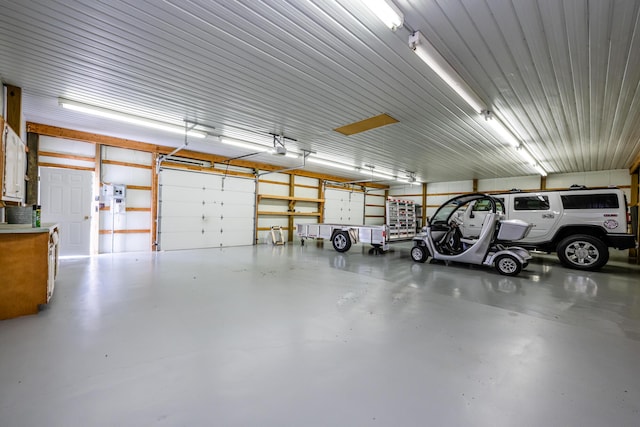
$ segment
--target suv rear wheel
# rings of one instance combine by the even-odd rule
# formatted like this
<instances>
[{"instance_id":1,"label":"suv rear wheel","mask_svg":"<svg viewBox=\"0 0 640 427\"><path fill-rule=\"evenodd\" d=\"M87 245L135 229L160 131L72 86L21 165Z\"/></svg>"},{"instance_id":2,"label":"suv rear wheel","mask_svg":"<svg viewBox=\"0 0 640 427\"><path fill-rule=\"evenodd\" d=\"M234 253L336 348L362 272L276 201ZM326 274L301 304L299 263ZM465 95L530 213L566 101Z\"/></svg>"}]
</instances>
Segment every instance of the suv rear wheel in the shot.
<instances>
[{"instance_id":1,"label":"suv rear wheel","mask_svg":"<svg viewBox=\"0 0 640 427\"><path fill-rule=\"evenodd\" d=\"M599 269L606 264L609 258L608 246L599 239L588 235L573 235L567 237L560 242L557 249L558 258L564 266L575 269L591 271Z\"/></svg>"}]
</instances>

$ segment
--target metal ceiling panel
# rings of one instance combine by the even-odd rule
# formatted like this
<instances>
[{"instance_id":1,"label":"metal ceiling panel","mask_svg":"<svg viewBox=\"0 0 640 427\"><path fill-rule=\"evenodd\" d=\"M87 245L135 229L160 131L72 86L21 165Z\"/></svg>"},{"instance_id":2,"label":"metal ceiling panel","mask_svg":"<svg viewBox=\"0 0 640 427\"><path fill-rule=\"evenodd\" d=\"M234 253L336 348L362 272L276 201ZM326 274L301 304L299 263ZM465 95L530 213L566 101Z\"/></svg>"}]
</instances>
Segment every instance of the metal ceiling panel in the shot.
<instances>
[{"instance_id":1,"label":"metal ceiling panel","mask_svg":"<svg viewBox=\"0 0 640 427\"><path fill-rule=\"evenodd\" d=\"M640 65L638 29L640 3L634 0L568 1L524 0L396 0L408 26L391 33L367 8L364 0L216 0L165 1L121 0L108 2L53 0L14 1L0 0L0 74L4 82L23 88L25 118L31 121L179 147L183 138L66 111L56 104L59 96L181 125L185 119L206 125L213 136L195 144L200 150L230 157L247 153L219 143L217 135L268 141L270 132L297 139L286 144L292 150L306 149L356 165L373 164L378 169L402 175L411 170L427 182L528 175L536 173L487 127L487 123L408 48L409 28L420 30L484 101L499 114L549 172L573 172L628 168L640 152ZM383 113L393 116L400 123L349 136L341 135L331 129ZM288 166L297 161L262 154L255 159ZM345 174L325 166L307 165L310 170L332 174Z\"/></svg>"}]
</instances>

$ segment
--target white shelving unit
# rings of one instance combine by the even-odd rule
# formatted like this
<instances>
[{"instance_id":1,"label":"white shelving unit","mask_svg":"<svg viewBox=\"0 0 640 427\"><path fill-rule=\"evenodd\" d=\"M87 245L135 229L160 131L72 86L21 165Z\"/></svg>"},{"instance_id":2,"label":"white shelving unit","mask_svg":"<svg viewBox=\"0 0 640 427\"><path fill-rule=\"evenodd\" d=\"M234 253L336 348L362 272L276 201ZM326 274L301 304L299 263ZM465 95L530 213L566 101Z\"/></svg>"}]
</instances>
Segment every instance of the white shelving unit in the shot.
<instances>
[{"instance_id":1,"label":"white shelving unit","mask_svg":"<svg viewBox=\"0 0 640 427\"><path fill-rule=\"evenodd\" d=\"M387 223L389 227L390 237L390 241L395 240L410 239L416 235L417 223L415 201L407 200L388 198L386 205L386 211Z\"/></svg>"}]
</instances>

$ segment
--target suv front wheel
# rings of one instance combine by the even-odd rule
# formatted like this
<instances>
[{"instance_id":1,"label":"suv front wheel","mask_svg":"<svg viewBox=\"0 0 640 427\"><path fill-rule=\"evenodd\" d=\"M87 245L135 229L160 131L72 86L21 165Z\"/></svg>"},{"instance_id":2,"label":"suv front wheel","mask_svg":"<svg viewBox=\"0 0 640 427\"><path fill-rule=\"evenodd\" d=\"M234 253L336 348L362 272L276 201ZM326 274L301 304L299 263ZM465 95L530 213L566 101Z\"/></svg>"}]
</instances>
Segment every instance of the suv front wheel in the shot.
<instances>
[{"instance_id":1,"label":"suv front wheel","mask_svg":"<svg viewBox=\"0 0 640 427\"><path fill-rule=\"evenodd\" d=\"M573 235L567 237L560 242L557 249L558 257L563 265L567 267L582 270L592 271L600 268L606 264L609 258L608 247L600 239L587 235Z\"/></svg>"}]
</instances>

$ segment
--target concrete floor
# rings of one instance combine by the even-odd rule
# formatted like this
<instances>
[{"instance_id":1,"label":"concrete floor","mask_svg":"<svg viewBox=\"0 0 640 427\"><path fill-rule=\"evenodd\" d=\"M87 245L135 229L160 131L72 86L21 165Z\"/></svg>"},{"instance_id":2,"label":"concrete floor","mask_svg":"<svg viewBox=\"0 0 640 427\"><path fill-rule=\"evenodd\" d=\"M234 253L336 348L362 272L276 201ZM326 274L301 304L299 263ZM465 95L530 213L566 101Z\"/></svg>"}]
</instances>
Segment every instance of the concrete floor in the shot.
<instances>
[{"instance_id":1,"label":"concrete floor","mask_svg":"<svg viewBox=\"0 0 640 427\"><path fill-rule=\"evenodd\" d=\"M53 301L37 315L0 321L0 426L26 426L640 426L640 269L621 260L609 263L601 272L585 273L562 268L554 256L538 256L518 278L501 277L492 269L457 265L415 264L409 258L409 243L396 244L392 252L377 257L358 244L344 255L312 242L306 245L260 246L209 250L103 255L91 258L62 260Z\"/></svg>"}]
</instances>

